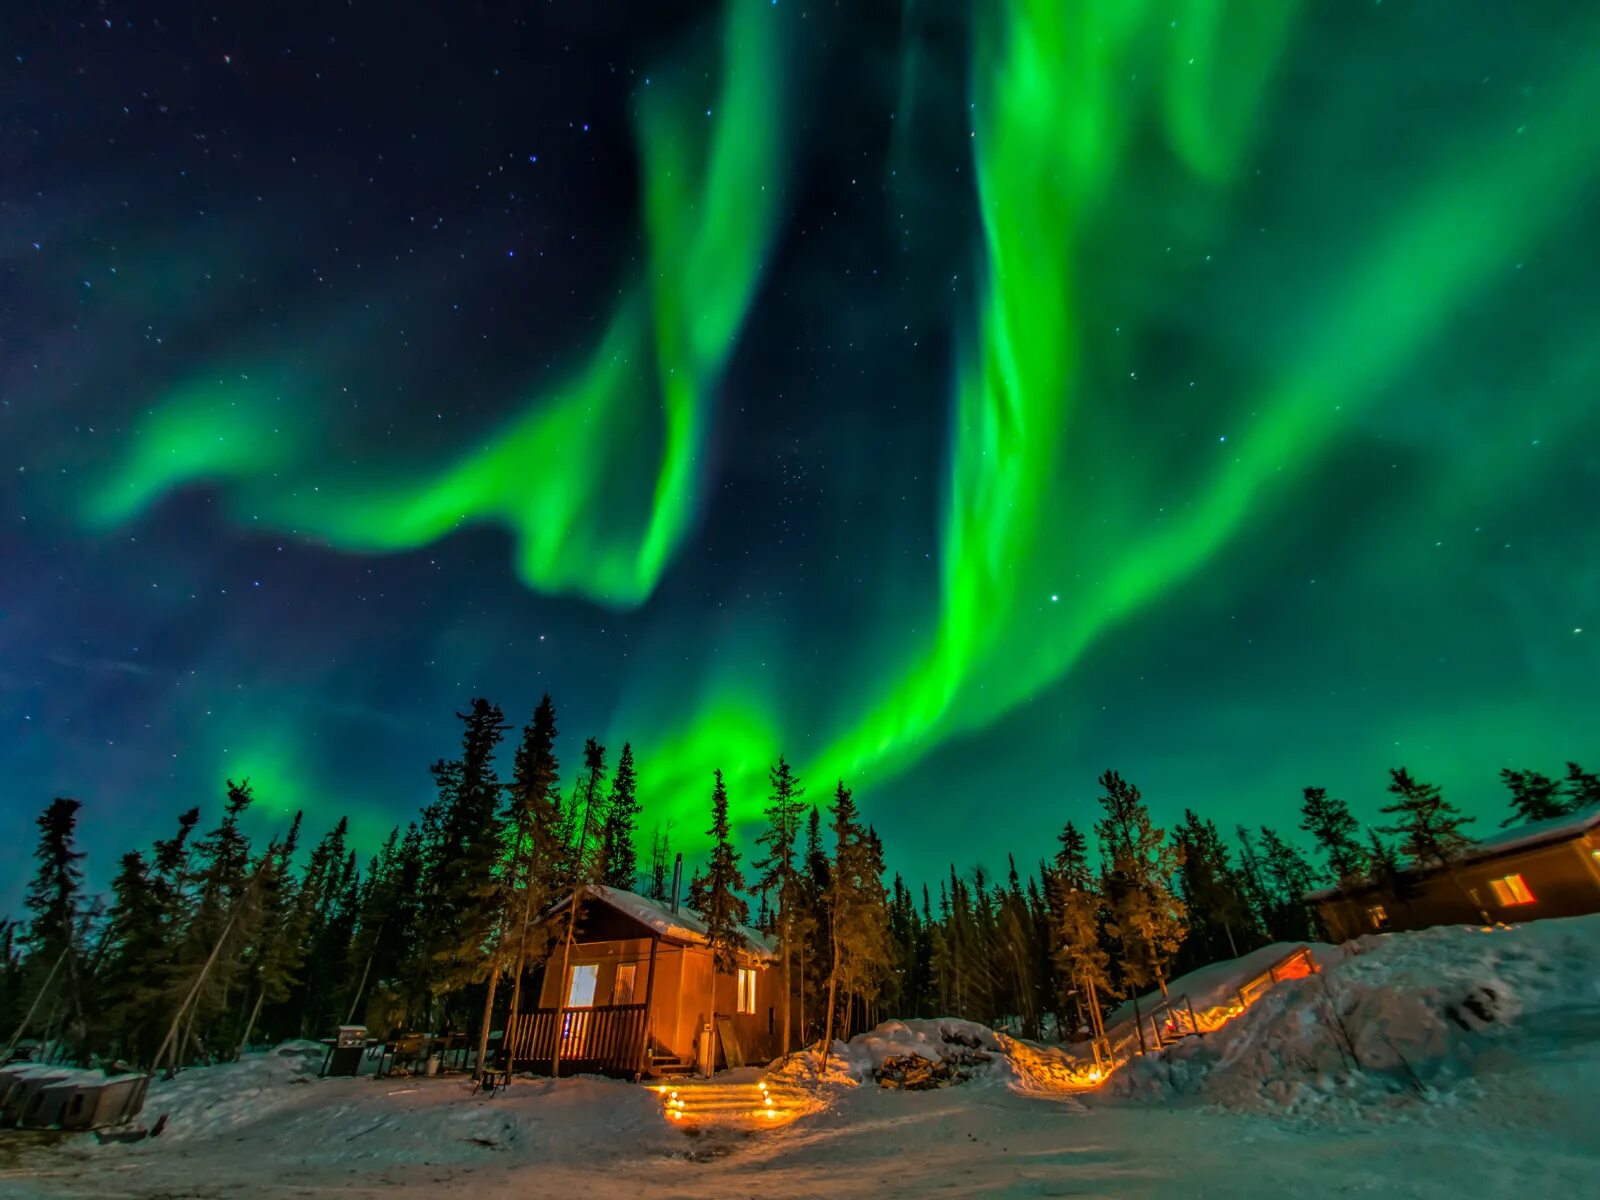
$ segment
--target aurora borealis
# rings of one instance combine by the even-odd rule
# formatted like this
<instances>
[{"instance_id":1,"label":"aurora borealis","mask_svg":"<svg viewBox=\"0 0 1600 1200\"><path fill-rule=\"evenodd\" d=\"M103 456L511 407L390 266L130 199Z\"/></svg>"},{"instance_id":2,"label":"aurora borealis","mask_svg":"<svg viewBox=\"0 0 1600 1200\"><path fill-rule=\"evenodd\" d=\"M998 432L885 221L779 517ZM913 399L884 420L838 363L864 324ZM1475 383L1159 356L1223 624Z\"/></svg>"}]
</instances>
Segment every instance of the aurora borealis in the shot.
<instances>
[{"instance_id":1,"label":"aurora borealis","mask_svg":"<svg viewBox=\"0 0 1600 1200\"><path fill-rule=\"evenodd\" d=\"M1595 758L1600 720L1600 231L1600 20L1579 6L1080 0L830 5L734 0L726 6L567 4L400 20L369 5L174 22L137 5L36 10L7 31L0 183L0 447L0 736L12 828L60 792L86 801L91 854L156 831L231 775L252 777L269 820L303 805L314 828L346 812L374 839L428 796L427 762L453 751L452 712L487 694L520 722L544 689L556 696L569 764L585 733L636 747L646 816L697 842L712 767L726 771L737 815L760 811L765 766L783 751L819 797L843 775L908 872L1042 854L1062 819L1086 812L1107 765L1138 781L1156 812L1290 825L1300 786L1321 783L1372 816L1387 767L1405 762L1470 812L1498 813L1497 769ZM26 846L7 845L0 867L19 878Z\"/></svg>"}]
</instances>

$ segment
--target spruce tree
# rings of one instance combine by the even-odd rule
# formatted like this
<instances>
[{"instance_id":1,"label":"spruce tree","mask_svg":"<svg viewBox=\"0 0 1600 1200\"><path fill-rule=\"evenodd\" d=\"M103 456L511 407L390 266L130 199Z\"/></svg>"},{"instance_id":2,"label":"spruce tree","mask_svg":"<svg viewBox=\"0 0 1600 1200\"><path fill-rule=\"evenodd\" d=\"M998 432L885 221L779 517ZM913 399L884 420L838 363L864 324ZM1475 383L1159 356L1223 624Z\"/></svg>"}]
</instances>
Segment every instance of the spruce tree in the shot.
<instances>
[{"instance_id":1,"label":"spruce tree","mask_svg":"<svg viewBox=\"0 0 1600 1200\"><path fill-rule=\"evenodd\" d=\"M572 840L569 852L569 863L574 886L600 881L604 873L604 844L599 838L605 767L605 747L590 736L585 742L583 772L577 781L572 814Z\"/></svg>"},{"instance_id":2,"label":"spruce tree","mask_svg":"<svg viewBox=\"0 0 1600 1200\"><path fill-rule=\"evenodd\" d=\"M1165 996L1168 963L1186 935L1184 904L1174 893L1170 882L1180 864L1181 850L1167 842L1164 831L1154 826L1138 789L1111 770L1100 776L1101 800L1106 816L1095 824L1106 862L1106 889L1111 918L1107 928L1121 943L1120 968L1130 990L1154 981Z\"/></svg>"},{"instance_id":3,"label":"spruce tree","mask_svg":"<svg viewBox=\"0 0 1600 1200\"><path fill-rule=\"evenodd\" d=\"M1301 854L1269 827L1262 826L1260 830L1263 844L1263 871L1274 899L1273 909L1268 921L1269 932L1276 941L1304 941L1313 935L1312 917L1304 896L1315 884L1315 873Z\"/></svg>"},{"instance_id":4,"label":"spruce tree","mask_svg":"<svg viewBox=\"0 0 1600 1200\"><path fill-rule=\"evenodd\" d=\"M1226 958L1235 957L1255 943L1255 924L1241 879L1232 866L1223 840L1214 823L1200 818L1191 810L1185 810L1184 821L1173 835L1183 857L1176 882L1188 913L1189 933L1181 949L1180 962L1189 969Z\"/></svg>"},{"instance_id":5,"label":"spruce tree","mask_svg":"<svg viewBox=\"0 0 1600 1200\"><path fill-rule=\"evenodd\" d=\"M1437 786L1415 780L1405 767L1390 770L1391 781L1387 789L1395 798L1394 802L1381 808L1381 812L1395 815L1396 823L1380 830L1400 837L1403 851L1419 866L1446 866L1473 842L1460 829L1476 819L1465 816L1443 798Z\"/></svg>"},{"instance_id":6,"label":"spruce tree","mask_svg":"<svg viewBox=\"0 0 1600 1200\"><path fill-rule=\"evenodd\" d=\"M1101 919L1102 899L1091 887L1089 878L1074 870L1070 863L1063 864L1058 855L1058 867L1052 878L1052 901L1055 959L1059 976L1067 985L1067 994L1078 1014L1077 1028L1094 1044L1097 1064L1105 1048L1103 1041L1105 1034L1100 1004L1100 993L1111 991L1110 958L1102 943Z\"/></svg>"},{"instance_id":7,"label":"spruce tree","mask_svg":"<svg viewBox=\"0 0 1600 1200\"><path fill-rule=\"evenodd\" d=\"M1344 800L1329 797L1325 788L1308 786L1303 789L1300 828L1309 834L1326 857L1330 874L1335 883L1358 878L1366 868L1366 856L1358 837L1359 826Z\"/></svg>"},{"instance_id":8,"label":"spruce tree","mask_svg":"<svg viewBox=\"0 0 1600 1200\"><path fill-rule=\"evenodd\" d=\"M112 882L113 903L108 915L105 957L96 978L102 1052L108 1060L144 1061L154 1050L159 1033L151 1014L158 992L154 984L162 967L165 947L164 910L150 867L137 849L123 855L119 870Z\"/></svg>"},{"instance_id":9,"label":"spruce tree","mask_svg":"<svg viewBox=\"0 0 1600 1200\"><path fill-rule=\"evenodd\" d=\"M33 854L39 867L23 901L31 914L26 935L27 961L37 974L46 972L60 959L71 956L77 948L77 910L83 875L78 865L85 855L76 849L75 836L80 801L58 796L36 820L41 838Z\"/></svg>"},{"instance_id":10,"label":"spruce tree","mask_svg":"<svg viewBox=\"0 0 1600 1200\"><path fill-rule=\"evenodd\" d=\"M1087 837L1068 819L1058 837L1058 848L1055 858L1056 873L1071 887L1077 889L1086 889L1092 881L1092 872L1089 866Z\"/></svg>"},{"instance_id":11,"label":"spruce tree","mask_svg":"<svg viewBox=\"0 0 1600 1200\"><path fill-rule=\"evenodd\" d=\"M296 812L285 840L265 861L259 888L259 920L255 922L255 936L245 956L246 998L253 992L254 1001L237 1041L236 1057L242 1056L258 1026L261 1013L267 1004L278 1005L289 998L301 965L298 945L292 935L289 919L296 896L291 864L299 841L303 814Z\"/></svg>"},{"instance_id":12,"label":"spruce tree","mask_svg":"<svg viewBox=\"0 0 1600 1200\"><path fill-rule=\"evenodd\" d=\"M1240 856L1239 877L1243 894L1246 900L1254 923L1263 929L1267 928L1273 903L1258 854L1254 845L1253 836L1247 827L1241 824L1236 826L1236 835L1240 844Z\"/></svg>"},{"instance_id":13,"label":"spruce tree","mask_svg":"<svg viewBox=\"0 0 1600 1200\"><path fill-rule=\"evenodd\" d=\"M649 898L661 904L670 903L668 892L670 879L669 862L672 853L667 834L658 824L652 831L648 878L645 895Z\"/></svg>"},{"instance_id":14,"label":"spruce tree","mask_svg":"<svg viewBox=\"0 0 1600 1200\"><path fill-rule=\"evenodd\" d=\"M1510 792L1511 814L1502 821L1502 828L1510 826L1545 820L1560 816L1568 811L1566 799L1562 794L1562 785L1541 772L1507 769L1501 769L1500 776Z\"/></svg>"},{"instance_id":15,"label":"spruce tree","mask_svg":"<svg viewBox=\"0 0 1600 1200\"><path fill-rule=\"evenodd\" d=\"M633 891L639 886L637 852L635 845L637 819L641 809L636 798L637 782L631 745L625 742L622 749L612 781L603 826L604 868L604 883L626 891Z\"/></svg>"},{"instance_id":16,"label":"spruce tree","mask_svg":"<svg viewBox=\"0 0 1600 1200\"><path fill-rule=\"evenodd\" d=\"M709 904L709 881L697 866L692 872L686 886L684 904L698 914L704 914Z\"/></svg>"},{"instance_id":17,"label":"spruce tree","mask_svg":"<svg viewBox=\"0 0 1600 1200\"><path fill-rule=\"evenodd\" d=\"M513 929L511 966L513 986L509 1009L519 1016L524 975L530 966L543 961L548 949L548 937L539 936L536 919L539 912L556 898L561 888L565 858L562 846L559 764L554 748L557 734L556 712L549 693L543 695L529 723L524 727L515 757L509 796L512 825L520 854L515 857L516 868L509 899L508 928Z\"/></svg>"},{"instance_id":18,"label":"spruce tree","mask_svg":"<svg viewBox=\"0 0 1600 1200\"><path fill-rule=\"evenodd\" d=\"M831 810L835 849L831 870L831 888L829 902L832 930L832 956L826 1004L823 1049L823 1071L831 1050L840 984L851 974L851 958L862 949L860 880L867 870L863 845L863 835L852 793L841 780L837 785Z\"/></svg>"},{"instance_id":19,"label":"spruce tree","mask_svg":"<svg viewBox=\"0 0 1600 1200\"><path fill-rule=\"evenodd\" d=\"M193 912L184 929L168 979L168 1002L188 999L181 1041L171 1047L173 1064L182 1065L198 1058L211 1058L223 1051L222 1041L212 1035L219 1034L219 1024L231 1010L231 993L241 980L244 951L254 933L255 909L242 903L253 876L249 842L240 828L240 819L254 800L249 779L238 781L226 780L226 799L221 821L193 846L192 875L195 892Z\"/></svg>"},{"instance_id":20,"label":"spruce tree","mask_svg":"<svg viewBox=\"0 0 1600 1200\"><path fill-rule=\"evenodd\" d=\"M734 973L738 963L738 954L744 947L744 938L738 926L748 921L748 905L739 894L746 886L738 864L739 856L732 843L728 798L721 770L715 770L712 800L712 824L708 832L714 841L704 885L705 899L701 915L704 920L716 970L722 973Z\"/></svg>"},{"instance_id":21,"label":"spruce tree","mask_svg":"<svg viewBox=\"0 0 1600 1200\"><path fill-rule=\"evenodd\" d=\"M781 754L777 763L769 772L770 798L765 812L768 824L757 840L766 852L764 858L754 864L758 874L753 886L763 897L772 896L777 901L773 921L777 935L780 960L780 990L779 1013L782 1053L787 1057L791 1043L792 1016L791 1001L793 986L791 967L794 956L794 925L800 901L800 872L797 865L797 845L804 806L801 799L805 790Z\"/></svg>"},{"instance_id":22,"label":"spruce tree","mask_svg":"<svg viewBox=\"0 0 1600 1200\"><path fill-rule=\"evenodd\" d=\"M469 712L457 714L463 725L460 758L434 768L439 797L435 822L437 837L430 865L427 945L432 964L429 981L432 992L449 1003L449 996L484 978L489 969L491 943L505 905L501 866L506 837L506 821L501 802L503 789L495 770L494 755L507 727L500 707L480 698L473 701Z\"/></svg>"},{"instance_id":23,"label":"spruce tree","mask_svg":"<svg viewBox=\"0 0 1600 1200\"><path fill-rule=\"evenodd\" d=\"M1578 763L1569 761L1567 765L1568 773L1565 784L1566 796L1566 811L1575 812L1600 803L1600 774L1584 770Z\"/></svg>"}]
</instances>

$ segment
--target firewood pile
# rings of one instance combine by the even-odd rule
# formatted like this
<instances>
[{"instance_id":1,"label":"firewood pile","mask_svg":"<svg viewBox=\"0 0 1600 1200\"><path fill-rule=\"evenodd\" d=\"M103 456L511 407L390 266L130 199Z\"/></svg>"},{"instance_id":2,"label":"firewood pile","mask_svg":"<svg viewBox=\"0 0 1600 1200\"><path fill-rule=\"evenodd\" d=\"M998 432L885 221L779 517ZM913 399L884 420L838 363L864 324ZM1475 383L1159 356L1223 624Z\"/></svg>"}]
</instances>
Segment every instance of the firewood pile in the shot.
<instances>
[{"instance_id":1,"label":"firewood pile","mask_svg":"<svg viewBox=\"0 0 1600 1200\"><path fill-rule=\"evenodd\" d=\"M928 1090L948 1087L967 1081L982 1065L991 1061L992 1055L982 1050L979 1041L958 1036L947 1036L939 1058L931 1059L914 1053L885 1058L874 1073L881 1087L902 1090Z\"/></svg>"}]
</instances>

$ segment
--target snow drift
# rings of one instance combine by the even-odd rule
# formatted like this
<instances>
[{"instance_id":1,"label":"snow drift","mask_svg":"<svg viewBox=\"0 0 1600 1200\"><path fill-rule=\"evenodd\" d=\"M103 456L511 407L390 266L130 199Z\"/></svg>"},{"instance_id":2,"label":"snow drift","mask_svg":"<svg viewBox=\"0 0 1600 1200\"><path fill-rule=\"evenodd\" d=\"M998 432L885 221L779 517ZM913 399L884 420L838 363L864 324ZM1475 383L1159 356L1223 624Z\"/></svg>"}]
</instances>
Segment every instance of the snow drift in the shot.
<instances>
[{"instance_id":1,"label":"snow drift","mask_svg":"<svg viewBox=\"0 0 1600 1200\"><path fill-rule=\"evenodd\" d=\"M1224 1107L1304 1115L1316 1109L1379 1115L1419 1099L1446 1101L1478 1092L1484 1078L1528 1062L1593 1056L1600 1027L1600 914L1499 928L1453 927L1359 938L1323 959L1322 974L1280 984L1221 1030L1131 1062L1116 1073L1106 1089L1113 1095L1147 1100L1189 1095Z\"/></svg>"}]
</instances>

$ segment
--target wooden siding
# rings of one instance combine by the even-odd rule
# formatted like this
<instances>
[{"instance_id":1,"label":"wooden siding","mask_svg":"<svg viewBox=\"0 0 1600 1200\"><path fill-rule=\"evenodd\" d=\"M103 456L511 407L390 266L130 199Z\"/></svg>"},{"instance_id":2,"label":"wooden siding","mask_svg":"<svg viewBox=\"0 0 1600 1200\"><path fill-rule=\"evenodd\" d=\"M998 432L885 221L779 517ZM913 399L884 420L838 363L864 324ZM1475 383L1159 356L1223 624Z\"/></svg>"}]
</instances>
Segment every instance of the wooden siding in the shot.
<instances>
[{"instance_id":1,"label":"wooden siding","mask_svg":"<svg viewBox=\"0 0 1600 1200\"><path fill-rule=\"evenodd\" d=\"M1593 832L1566 840L1518 850L1458 866L1454 879L1448 872L1434 871L1415 879L1416 897L1398 903L1372 887L1360 886L1317 901L1319 914L1335 942L1385 929L1402 930L1449 924L1481 924L1483 909L1494 920L1515 923L1541 918L1577 915L1600 911L1600 837ZM1490 881L1519 873L1534 898L1530 904L1502 905L1497 901ZM1388 921L1377 925L1369 912L1374 905L1382 905Z\"/></svg>"}]
</instances>

